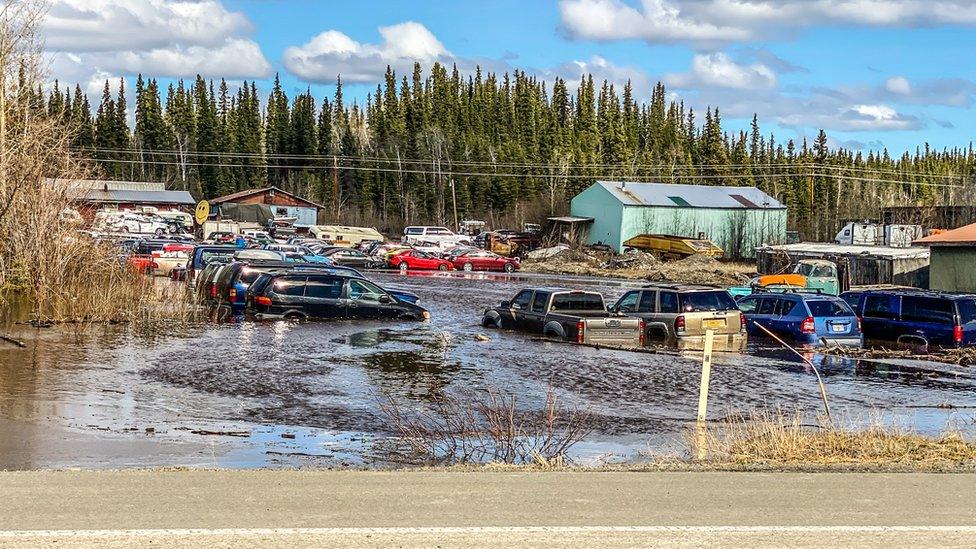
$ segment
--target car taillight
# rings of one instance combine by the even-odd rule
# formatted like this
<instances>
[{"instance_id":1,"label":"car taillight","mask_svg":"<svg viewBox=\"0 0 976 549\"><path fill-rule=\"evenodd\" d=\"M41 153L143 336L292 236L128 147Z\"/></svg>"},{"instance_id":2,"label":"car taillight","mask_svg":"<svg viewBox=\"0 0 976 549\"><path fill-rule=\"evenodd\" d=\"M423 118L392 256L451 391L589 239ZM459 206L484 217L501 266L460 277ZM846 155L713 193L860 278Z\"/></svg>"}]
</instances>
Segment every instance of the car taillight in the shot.
<instances>
[{"instance_id":1,"label":"car taillight","mask_svg":"<svg viewBox=\"0 0 976 549\"><path fill-rule=\"evenodd\" d=\"M263 296L258 296L255 298L255 302L260 305L268 306L272 306L272 301L269 297Z\"/></svg>"},{"instance_id":2,"label":"car taillight","mask_svg":"<svg viewBox=\"0 0 976 549\"><path fill-rule=\"evenodd\" d=\"M858 332L862 332L862 321L860 317L857 317L857 322Z\"/></svg>"},{"instance_id":3,"label":"car taillight","mask_svg":"<svg viewBox=\"0 0 976 549\"><path fill-rule=\"evenodd\" d=\"M584 343L585 328L585 324L584 320L580 319L577 323L577 343Z\"/></svg>"},{"instance_id":4,"label":"car taillight","mask_svg":"<svg viewBox=\"0 0 976 549\"><path fill-rule=\"evenodd\" d=\"M685 318L682 314L682 316L678 316L675 320L675 332L684 332L686 328L686 323Z\"/></svg>"},{"instance_id":5,"label":"car taillight","mask_svg":"<svg viewBox=\"0 0 976 549\"><path fill-rule=\"evenodd\" d=\"M215 285L211 285L210 288L210 297L215 298L216 298L217 294L217 289Z\"/></svg>"},{"instance_id":6,"label":"car taillight","mask_svg":"<svg viewBox=\"0 0 976 549\"><path fill-rule=\"evenodd\" d=\"M953 331L953 339L955 343L959 344L963 342L963 330L961 325L955 325Z\"/></svg>"},{"instance_id":7,"label":"car taillight","mask_svg":"<svg viewBox=\"0 0 976 549\"><path fill-rule=\"evenodd\" d=\"M228 298L232 300L236 299L237 295L237 291L235 288L231 287L228 292Z\"/></svg>"},{"instance_id":8,"label":"car taillight","mask_svg":"<svg viewBox=\"0 0 976 549\"><path fill-rule=\"evenodd\" d=\"M741 331L745 331L747 327L747 323L746 318L744 314L740 312L739 319L740 317L740 329Z\"/></svg>"},{"instance_id":9,"label":"car taillight","mask_svg":"<svg viewBox=\"0 0 976 549\"><path fill-rule=\"evenodd\" d=\"M814 318L811 316L804 319L801 325L801 332L805 334L814 334L816 331Z\"/></svg>"},{"instance_id":10,"label":"car taillight","mask_svg":"<svg viewBox=\"0 0 976 549\"><path fill-rule=\"evenodd\" d=\"M645 321L642 319L640 319L639 324L639 346L643 346L645 342Z\"/></svg>"}]
</instances>

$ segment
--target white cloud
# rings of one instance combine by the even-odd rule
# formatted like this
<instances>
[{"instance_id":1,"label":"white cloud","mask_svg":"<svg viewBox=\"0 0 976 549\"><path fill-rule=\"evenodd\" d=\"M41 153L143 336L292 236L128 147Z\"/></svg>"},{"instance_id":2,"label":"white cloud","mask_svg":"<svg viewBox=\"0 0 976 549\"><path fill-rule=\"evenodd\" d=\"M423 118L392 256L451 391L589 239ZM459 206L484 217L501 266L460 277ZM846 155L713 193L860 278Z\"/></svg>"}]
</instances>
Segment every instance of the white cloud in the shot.
<instances>
[{"instance_id":1,"label":"white cloud","mask_svg":"<svg viewBox=\"0 0 976 549\"><path fill-rule=\"evenodd\" d=\"M608 81L616 86L618 94L622 92L623 86L629 81L632 85L636 98L650 92L650 79L647 73L642 70L636 68L618 65L600 56L595 55L588 61L572 61L541 72L545 80L553 80L557 77L561 77L569 83L571 90L572 82L578 82L585 75L592 74L596 82Z\"/></svg>"},{"instance_id":2,"label":"white cloud","mask_svg":"<svg viewBox=\"0 0 976 549\"><path fill-rule=\"evenodd\" d=\"M622 0L561 0L560 7L563 28L573 37L596 40L638 39L653 43L688 42L707 45L768 39L770 34L784 33L789 30L822 25L855 25L879 27L921 27L945 25L976 25L976 3L972 0L778 0L641 0L637 8Z\"/></svg>"},{"instance_id":3,"label":"white cloud","mask_svg":"<svg viewBox=\"0 0 976 549\"><path fill-rule=\"evenodd\" d=\"M907 95L911 93L911 86L907 78L900 76L892 77L886 80L885 85L885 89L892 94L901 95Z\"/></svg>"},{"instance_id":4,"label":"white cloud","mask_svg":"<svg viewBox=\"0 0 976 549\"><path fill-rule=\"evenodd\" d=\"M664 79L666 84L676 88L683 89L706 87L746 89L769 89L777 86L777 78L775 74L770 68L763 64L741 65L734 62L725 53L719 53L694 55L690 72L666 75Z\"/></svg>"},{"instance_id":5,"label":"white cloud","mask_svg":"<svg viewBox=\"0 0 976 549\"><path fill-rule=\"evenodd\" d=\"M191 77L198 73L214 77L245 78L263 77L270 74L272 68L257 43L248 36L255 28L242 13L228 11L220 0L54 0L42 25L54 77L67 81L85 82L109 74L129 74L142 73L153 76L176 77Z\"/></svg>"},{"instance_id":6,"label":"white cloud","mask_svg":"<svg viewBox=\"0 0 976 549\"><path fill-rule=\"evenodd\" d=\"M451 62L455 58L423 24L409 21L404 23L378 28L383 40L381 44L360 43L339 31L329 30L321 33L302 45L287 48L284 53L284 64L289 71L306 80L314 82L333 82L338 74L347 82L371 83L381 81L388 65L401 73L409 72L415 61L427 65L436 61Z\"/></svg>"}]
</instances>

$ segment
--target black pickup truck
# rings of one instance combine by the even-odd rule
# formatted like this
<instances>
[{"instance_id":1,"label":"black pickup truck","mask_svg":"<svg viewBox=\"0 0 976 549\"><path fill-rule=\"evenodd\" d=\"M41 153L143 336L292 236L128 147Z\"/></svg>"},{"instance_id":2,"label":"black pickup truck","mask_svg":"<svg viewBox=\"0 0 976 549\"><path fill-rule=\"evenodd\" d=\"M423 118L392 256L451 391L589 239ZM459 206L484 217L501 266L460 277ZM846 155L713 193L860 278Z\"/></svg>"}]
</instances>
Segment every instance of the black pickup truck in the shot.
<instances>
[{"instance_id":1,"label":"black pickup truck","mask_svg":"<svg viewBox=\"0 0 976 549\"><path fill-rule=\"evenodd\" d=\"M512 329L536 333L582 343L613 346L641 346L644 331L642 320L608 312L603 297L600 293L553 288L523 289L512 300L501 302L499 306L485 310L482 323L485 327Z\"/></svg>"}]
</instances>

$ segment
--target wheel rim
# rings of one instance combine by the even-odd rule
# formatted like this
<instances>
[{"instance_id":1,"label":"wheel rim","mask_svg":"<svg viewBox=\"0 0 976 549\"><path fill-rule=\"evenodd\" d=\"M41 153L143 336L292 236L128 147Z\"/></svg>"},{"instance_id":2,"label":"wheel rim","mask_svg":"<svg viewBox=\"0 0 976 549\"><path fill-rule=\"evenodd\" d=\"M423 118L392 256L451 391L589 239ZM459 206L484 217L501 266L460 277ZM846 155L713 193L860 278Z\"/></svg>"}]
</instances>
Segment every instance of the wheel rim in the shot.
<instances>
[{"instance_id":1,"label":"wheel rim","mask_svg":"<svg viewBox=\"0 0 976 549\"><path fill-rule=\"evenodd\" d=\"M447 265L443 264L439 265L438 269L442 271L446 271L448 269Z\"/></svg>"},{"instance_id":2,"label":"wheel rim","mask_svg":"<svg viewBox=\"0 0 976 549\"><path fill-rule=\"evenodd\" d=\"M408 265L405 263L401 263L399 266L399 270L403 272L406 272L408 269Z\"/></svg>"},{"instance_id":3,"label":"wheel rim","mask_svg":"<svg viewBox=\"0 0 976 549\"><path fill-rule=\"evenodd\" d=\"M508 272L513 272L514 270L514 266L510 263L506 263L505 267L505 271Z\"/></svg>"},{"instance_id":4,"label":"wheel rim","mask_svg":"<svg viewBox=\"0 0 976 549\"><path fill-rule=\"evenodd\" d=\"M473 268L472 264L468 263L465 263L463 267L463 270L469 272L473 270Z\"/></svg>"}]
</instances>

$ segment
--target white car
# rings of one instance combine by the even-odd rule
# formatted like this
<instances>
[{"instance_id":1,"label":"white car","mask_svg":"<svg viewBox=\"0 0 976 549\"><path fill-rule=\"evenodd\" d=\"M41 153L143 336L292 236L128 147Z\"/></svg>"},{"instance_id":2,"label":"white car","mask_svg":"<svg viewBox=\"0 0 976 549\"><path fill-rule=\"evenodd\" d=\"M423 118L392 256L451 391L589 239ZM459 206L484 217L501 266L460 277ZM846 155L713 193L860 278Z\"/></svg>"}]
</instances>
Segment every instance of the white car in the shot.
<instances>
[{"instance_id":1,"label":"white car","mask_svg":"<svg viewBox=\"0 0 976 549\"><path fill-rule=\"evenodd\" d=\"M145 234L153 234L160 236L169 232L169 226L163 219L150 216L132 213L126 213L116 217L108 219L106 223L108 227L117 232Z\"/></svg>"},{"instance_id":2,"label":"white car","mask_svg":"<svg viewBox=\"0 0 976 549\"><path fill-rule=\"evenodd\" d=\"M442 250L464 245L466 246L471 245L471 239L466 236L456 234L445 227L425 226L409 226L404 229L404 234L402 238L402 243L412 245L418 247L436 247Z\"/></svg>"}]
</instances>

